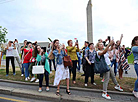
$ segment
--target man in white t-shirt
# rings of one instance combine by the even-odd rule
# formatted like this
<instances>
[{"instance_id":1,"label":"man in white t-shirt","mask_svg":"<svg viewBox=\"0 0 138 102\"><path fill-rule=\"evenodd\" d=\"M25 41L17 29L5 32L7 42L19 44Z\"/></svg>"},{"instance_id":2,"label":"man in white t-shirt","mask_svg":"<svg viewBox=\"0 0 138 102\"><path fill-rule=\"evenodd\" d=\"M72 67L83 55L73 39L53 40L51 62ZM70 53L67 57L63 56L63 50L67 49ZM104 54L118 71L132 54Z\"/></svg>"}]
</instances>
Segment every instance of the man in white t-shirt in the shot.
<instances>
[{"instance_id":1,"label":"man in white t-shirt","mask_svg":"<svg viewBox=\"0 0 138 102\"><path fill-rule=\"evenodd\" d=\"M15 48L16 50L15 44L11 41L9 41L7 46L6 49L6 76L8 76L9 72L9 62L11 59L11 62L13 70L13 75L16 75L15 70L14 56L13 52L14 50Z\"/></svg>"}]
</instances>

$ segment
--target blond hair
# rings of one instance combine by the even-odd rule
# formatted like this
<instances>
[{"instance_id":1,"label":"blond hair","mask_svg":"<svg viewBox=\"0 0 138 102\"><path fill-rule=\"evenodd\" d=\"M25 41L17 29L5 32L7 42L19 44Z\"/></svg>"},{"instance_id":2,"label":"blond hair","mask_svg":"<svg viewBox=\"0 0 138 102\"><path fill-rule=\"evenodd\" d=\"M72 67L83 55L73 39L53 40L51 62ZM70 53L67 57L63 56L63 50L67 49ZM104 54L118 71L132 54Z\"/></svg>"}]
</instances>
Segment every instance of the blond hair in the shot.
<instances>
[{"instance_id":1,"label":"blond hair","mask_svg":"<svg viewBox=\"0 0 138 102\"><path fill-rule=\"evenodd\" d=\"M102 42L98 42L95 47L96 49L97 52L99 49L98 50L99 44Z\"/></svg>"}]
</instances>

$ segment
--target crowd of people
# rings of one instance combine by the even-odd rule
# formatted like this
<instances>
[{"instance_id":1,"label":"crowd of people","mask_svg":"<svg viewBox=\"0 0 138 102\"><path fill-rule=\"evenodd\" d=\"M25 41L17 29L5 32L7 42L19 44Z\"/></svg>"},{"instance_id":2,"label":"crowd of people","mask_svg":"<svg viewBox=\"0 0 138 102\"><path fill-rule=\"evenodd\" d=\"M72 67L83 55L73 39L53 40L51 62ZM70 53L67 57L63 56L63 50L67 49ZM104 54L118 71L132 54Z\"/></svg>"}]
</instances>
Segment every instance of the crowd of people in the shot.
<instances>
[{"instance_id":1,"label":"crowd of people","mask_svg":"<svg viewBox=\"0 0 138 102\"><path fill-rule=\"evenodd\" d=\"M61 80L66 80L67 88L66 87L66 92L69 96L71 93L69 89L69 82L72 75L72 80L73 84L76 84L76 71L81 72L81 67L82 67L84 74L81 76L85 76L85 79L84 84L86 88L88 85L88 80L90 76L91 78L91 83L92 85L96 85L94 78L94 75L97 74L95 71L96 65L95 63L96 59L102 60L104 63L104 67L102 63L100 64L102 68L108 69L108 71L104 71L99 73L103 83L103 90L102 97L106 98L107 99L111 99L111 97L107 94L107 90L110 77L115 85L115 89L120 91L124 91L123 90L119 84L116 79L116 75L118 74L120 79L122 79L123 73L128 74L128 70L130 69L127 58L133 51L134 58L135 70L138 77L138 36L135 37L132 41L132 47L131 51L125 48L125 44L121 46L121 42L123 37L122 33L120 40L119 40L115 42L113 37L112 39L109 37L104 41L100 38L95 46L94 43L90 43L86 40L82 49L79 48L79 44L77 39L74 45L72 40L68 40L67 42L68 46L66 48L64 44L60 44L60 40L56 39L52 42L49 44L48 48L39 46L37 42L33 43L26 40L24 40L24 45L20 47L20 46L17 39L16 38L14 42L10 41L9 41L7 46L6 49L6 75L8 78L9 72L9 62L11 59L11 62L13 70L13 75L16 75L15 68L15 62L14 60L16 59L18 63L21 70L21 77L25 76L25 81L38 82L39 82L39 87L38 91L42 93L42 86L43 78L45 75L46 87L46 91L49 91L49 76L51 72L52 74L52 61L53 63L54 69L55 71L54 86L58 86L57 87L56 95L59 96L60 94L60 84ZM44 67L44 73L35 75L32 72L33 68L36 64L39 65L43 65ZM65 56L69 56L71 60L71 65L67 66L64 65L64 58ZM134 96L138 98L138 78L135 83L135 87L133 92ZM21 58L19 55L21 51ZM114 71L112 68L114 65Z\"/></svg>"}]
</instances>

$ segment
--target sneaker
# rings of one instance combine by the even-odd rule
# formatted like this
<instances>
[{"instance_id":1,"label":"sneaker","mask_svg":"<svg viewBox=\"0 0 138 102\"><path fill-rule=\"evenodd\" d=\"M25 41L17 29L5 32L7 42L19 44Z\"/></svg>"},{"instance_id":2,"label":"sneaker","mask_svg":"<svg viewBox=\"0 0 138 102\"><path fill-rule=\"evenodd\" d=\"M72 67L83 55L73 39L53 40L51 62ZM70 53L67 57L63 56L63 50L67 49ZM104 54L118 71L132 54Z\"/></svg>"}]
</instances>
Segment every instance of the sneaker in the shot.
<instances>
[{"instance_id":1,"label":"sneaker","mask_svg":"<svg viewBox=\"0 0 138 102\"><path fill-rule=\"evenodd\" d=\"M34 82L37 83L39 82L39 79L38 79Z\"/></svg>"},{"instance_id":2,"label":"sneaker","mask_svg":"<svg viewBox=\"0 0 138 102\"><path fill-rule=\"evenodd\" d=\"M33 78L29 81L31 82L35 81L35 77L31 77Z\"/></svg>"},{"instance_id":3,"label":"sneaker","mask_svg":"<svg viewBox=\"0 0 138 102\"><path fill-rule=\"evenodd\" d=\"M138 92L133 91L134 96L137 98L138 98Z\"/></svg>"},{"instance_id":4,"label":"sneaker","mask_svg":"<svg viewBox=\"0 0 138 102\"><path fill-rule=\"evenodd\" d=\"M42 91L42 89L39 89L38 92L41 93Z\"/></svg>"},{"instance_id":5,"label":"sneaker","mask_svg":"<svg viewBox=\"0 0 138 102\"><path fill-rule=\"evenodd\" d=\"M13 73L14 77L16 74L17 73Z\"/></svg>"},{"instance_id":6,"label":"sneaker","mask_svg":"<svg viewBox=\"0 0 138 102\"><path fill-rule=\"evenodd\" d=\"M104 79L102 79L101 82L104 82Z\"/></svg>"},{"instance_id":7,"label":"sneaker","mask_svg":"<svg viewBox=\"0 0 138 102\"><path fill-rule=\"evenodd\" d=\"M6 77L8 77L8 74L6 74Z\"/></svg>"},{"instance_id":8,"label":"sneaker","mask_svg":"<svg viewBox=\"0 0 138 102\"><path fill-rule=\"evenodd\" d=\"M28 80L30 80L30 77L28 77Z\"/></svg>"},{"instance_id":9,"label":"sneaker","mask_svg":"<svg viewBox=\"0 0 138 102\"><path fill-rule=\"evenodd\" d=\"M21 77L25 76L23 75L25 74L21 74Z\"/></svg>"},{"instance_id":10,"label":"sneaker","mask_svg":"<svg viewBox=\"0 0 138 102\"><path fill-rule=\"evenodd\" d=\"M25 81L28 81L28 78L25 78Z\"/></svg>"},{"instance_id":11,"label":"sneaker","mask_svg":"<svg viewBox=\"0 0 138 102\"><path fill-rule=\"evenodd\" d=\"M47 86L46 91L49 92L49 87L48 88Z\"/></svg>"},{"instance_id":12,"label":"sneaker","mask_svg":"<svg viewBox=\"0 0 138 102\"><path fill-rule=\"evenodd\" d=\"M96 86L98 84L94 83L92 84Z\"/></svg>"},{"instance_id":13,"label":"sneaker","mask_svg":"<svg viewBox=\"0 0 138 102\"><path fill-rule=\"evenodd\" d=\"M116 85L115 88L115 89L120 91L123 92L122 86L121 88L120 85Z\"/></svg>"},{"instance_id":14,"label":"sneaker","mask_svg":"<svg viewBox=\"0 0 138 102\"><path fill-rule=\"evenodd\" d=\"M86 87L89 85L85 84L85 88Z\"/></svg>"},{"instance_id":15,"label":"sneaker","mask_svg":"<svg viewBox=\"0 0 138 102\"><path fill-rule=\"evenodd\" d=\"M111 97L106 93L102 93L102 97L106 99L111 99Z\"/></svg>"}]
</instances>

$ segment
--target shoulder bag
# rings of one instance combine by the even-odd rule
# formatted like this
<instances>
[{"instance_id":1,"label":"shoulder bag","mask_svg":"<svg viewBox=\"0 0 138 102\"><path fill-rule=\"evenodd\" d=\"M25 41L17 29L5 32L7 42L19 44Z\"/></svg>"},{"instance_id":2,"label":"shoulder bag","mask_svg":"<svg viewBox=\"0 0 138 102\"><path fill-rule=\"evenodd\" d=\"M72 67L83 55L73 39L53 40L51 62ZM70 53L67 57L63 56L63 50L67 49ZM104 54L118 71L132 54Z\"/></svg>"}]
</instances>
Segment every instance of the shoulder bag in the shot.
<instances>
[{"instance_id":1,"label":"shoulder bag","mask_svg":"<svg viewBox=\"0 0 138 102\"><path fill-rule=\"evenodd\" d=\"M105 73L109 71L110 71L110 69L105 60L104 55L100 56L100 58L98 58L97 53L95 57L94 69L94 73L101 73L99 74Z\"/></svg>"}]
</instances>

